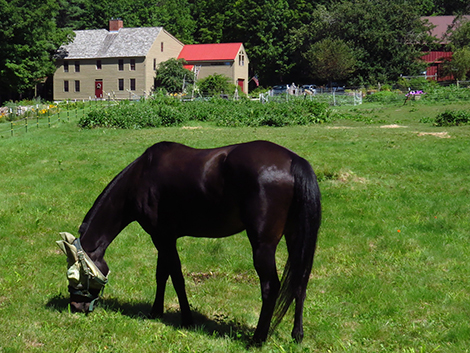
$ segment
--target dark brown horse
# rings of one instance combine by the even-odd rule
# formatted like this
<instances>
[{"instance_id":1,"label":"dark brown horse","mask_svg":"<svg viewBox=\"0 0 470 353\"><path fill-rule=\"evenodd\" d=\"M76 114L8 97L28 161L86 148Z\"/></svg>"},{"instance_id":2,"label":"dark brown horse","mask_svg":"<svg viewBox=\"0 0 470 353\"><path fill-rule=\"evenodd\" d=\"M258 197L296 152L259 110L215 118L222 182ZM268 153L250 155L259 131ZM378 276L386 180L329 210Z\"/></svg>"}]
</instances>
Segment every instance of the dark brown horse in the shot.
<instances>
[{"instance_id":1,"label":"dark brown horse","mask_svg":"<svg viewBox=\"0 0 470 353\"><path fill-rule=\"evenodd\" d=\"M295 300L295 316L292 337L298 341L303 339L302 315L307 285L312 266L321 216L320 193L314 172L308 162L291 151L273 143L261 140L212 149L195 149L177 143L163 142L154 145L116 176L97 199L85 218L79 230L80 238L75 240L73 236L67 246L76 254L68 259L76 265L68 271L72 306L77 311L88 311L104 286L109 269L104 259L106 249L115 238L129 223L136 221L150 234L158 252L156 277L157 285L156 297L151 313L155 318L163 314L166 281L170 275L180 303L182 325L187 326L194 323L185 291L185 285L176 244L178 238L184 236L220 238L246 231L252 246L254 265L261 282L262 306L258 324L253 337L254 342L263 342L281 320L291 303ZM289 255L281 281L276 273L275 249L284 233Z\"/></svg>"}]
</instances>

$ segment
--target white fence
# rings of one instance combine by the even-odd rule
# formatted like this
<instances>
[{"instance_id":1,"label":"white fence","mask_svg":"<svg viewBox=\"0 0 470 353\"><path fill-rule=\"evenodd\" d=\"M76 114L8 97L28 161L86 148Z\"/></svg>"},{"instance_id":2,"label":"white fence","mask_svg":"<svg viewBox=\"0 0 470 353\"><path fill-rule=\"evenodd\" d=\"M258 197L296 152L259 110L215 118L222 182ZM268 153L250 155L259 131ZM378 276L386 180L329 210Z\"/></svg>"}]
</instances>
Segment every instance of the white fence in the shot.
<instances>
[{"instance_id":1,"label":"white fence","mask_svg":"<svg viewBox=\"0 0 470 353\"><path fill-rule=\"evenodd\" d=\"M284 101L304 99L327 103L334 106L345 105L354 105L354 106L362 104L362 100L363 96L361 91L344 90L340 91L336 91L334 90L330 92L324 91L317 89L313 92L303 92L299 89L292 91L287 89L285 92L278 92L271 90L258 96L261 103L265 103L271 101Z\"/></svg>"}]
</instances>

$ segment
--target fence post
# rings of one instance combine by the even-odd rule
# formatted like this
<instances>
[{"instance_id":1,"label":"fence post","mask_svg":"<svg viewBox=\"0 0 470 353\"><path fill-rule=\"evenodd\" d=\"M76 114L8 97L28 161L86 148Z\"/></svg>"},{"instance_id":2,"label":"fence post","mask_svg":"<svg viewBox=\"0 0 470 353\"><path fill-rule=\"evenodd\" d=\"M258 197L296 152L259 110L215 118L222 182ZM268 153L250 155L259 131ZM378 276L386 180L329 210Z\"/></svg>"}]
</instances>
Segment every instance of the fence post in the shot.
<instances>
[{"instance_id":1,"label":"fence post","mask_svg":"<svg viewBox=\"0 0 470 353\"><path fill-rule=\"evenodd\" d=\"M25 122L25 131L27 134L28 130L28 119L26 115Z\"/></svg>"},{"instance_id":2,"label":"fence post","mask_svg":"<svg viewBox=\"0 0 470 353\"><path fill-rule=\"evenodd\" d=\"M11 122L11 136L13 136L13 122Z\"/></svg>"}]
</instances>

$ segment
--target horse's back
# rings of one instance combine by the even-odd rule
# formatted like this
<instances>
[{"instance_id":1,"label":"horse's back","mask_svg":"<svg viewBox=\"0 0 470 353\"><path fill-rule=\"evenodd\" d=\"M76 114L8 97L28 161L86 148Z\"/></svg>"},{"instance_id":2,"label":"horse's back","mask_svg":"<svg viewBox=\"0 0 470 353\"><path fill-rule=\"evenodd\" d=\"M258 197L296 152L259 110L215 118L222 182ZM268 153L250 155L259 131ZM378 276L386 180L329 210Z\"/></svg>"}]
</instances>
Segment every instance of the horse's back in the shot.
<instances>
[{"instance_id":1,"label":"horse's back","mask_svg":"<svg viewBox=\"0 0 470 353\"><path fill-rule=\"evenodd\" d=\"M142 155L143 177L138 183L141 196L147 198L149 194L148 190L155 190L154 199L145 201L158 204L158 217L160 226L182 235L207 236L213 237L231 235L246 228L246 224L253 215L263 208L263 204L270 203L272 217L285 218L292 198L294 180L290 171L292 160L296 155L288 149L267 141L253 141L244 143L209 149L196 149L174 142L163 142L153 145Z\"/></svg>"}]
</instances>

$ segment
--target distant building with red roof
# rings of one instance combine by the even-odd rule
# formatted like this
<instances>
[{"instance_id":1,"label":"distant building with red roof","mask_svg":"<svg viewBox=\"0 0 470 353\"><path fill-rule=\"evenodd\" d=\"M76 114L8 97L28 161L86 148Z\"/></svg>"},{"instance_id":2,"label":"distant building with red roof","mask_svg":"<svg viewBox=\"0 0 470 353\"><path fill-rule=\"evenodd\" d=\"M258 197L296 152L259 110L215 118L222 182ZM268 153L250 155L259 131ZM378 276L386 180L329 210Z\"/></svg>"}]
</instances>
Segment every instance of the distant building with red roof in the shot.
<instances>
[{"instance_id":1,"label":"distant building with red roof","mask_svg":"<svg viewBox=\"0 0 470 353\"><path fill-rule=\"evenodd\" d=\"M230 78L233 84L239 86L244 93L248 93L248 71L249 61L242 43L219 43L217 44L199 44L185 45L179 54L178 59L185 59L187 63L185 67L195 72L198 79L204 78L214 74L221 74Z\"/></svg>"},{"instance_id":2,"label":"distant building with red roof","mask_svg":"<svg viewBox=\"0 0 470 353\"><path fill-rule=\"evenodd\" d=\"M56 62L57 68L53 78L53 100L65 100L98 98L128 99L148 96L155 88L155 71L160 63L172 58L184 58L188 63L187 68L194 71L199 79L215 74L222 74L230 78L234 84L239 86L244 93L248 93L248 69L249 61L242 43L230 43L185 45L161 27L125 28L122 19L110 19L108 29L82 30L74 31L75 37L72 42L61 47L56 54Z\"/></svg>"},{"instance_id":3,"label":"distant building with red roof","mask_svg":"<svg viewBox=\"0 0 470 353\"><path fill-rule=\"evenodd\" d=\"M454 78L450 76L444 77L441 73L442 63L451 59L453 52L446 50L446 44L448 44L447 35L455 26L459 24L456 20L456 16L428 16L420 18L424 21L432 26L430 34L439 40L440 46L439 50L430 51L420 58L429 64L426 70L426 76L434 77L439 81L450 80ZM470 16L462 16L462 20L470 20Z\"/></svg>"}]
</instances>

